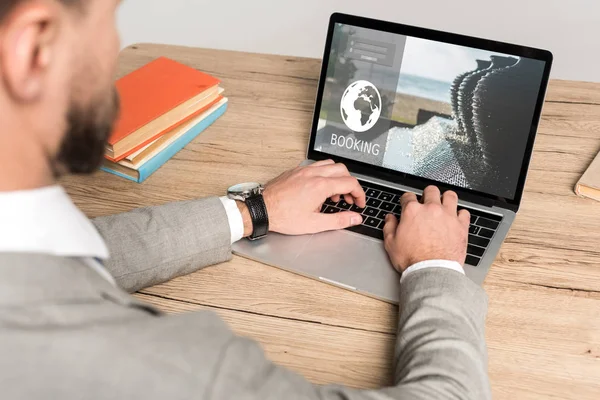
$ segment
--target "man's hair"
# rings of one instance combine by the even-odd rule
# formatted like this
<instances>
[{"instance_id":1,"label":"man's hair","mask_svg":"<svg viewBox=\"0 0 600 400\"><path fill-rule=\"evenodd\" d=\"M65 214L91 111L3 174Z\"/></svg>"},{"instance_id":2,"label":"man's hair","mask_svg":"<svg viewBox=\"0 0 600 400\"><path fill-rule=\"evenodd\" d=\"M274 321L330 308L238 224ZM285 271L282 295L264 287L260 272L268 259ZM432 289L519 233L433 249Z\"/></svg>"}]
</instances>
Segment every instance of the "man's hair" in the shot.
<instances>
[{"instance_id":1,"label":"man's hair","mask_svg":"<svg viewBox=\"0 0 600 400\"><path fill-rule=\"evenodd\" d=\"M4 21L5 17L12 11L15 6L21 2L27 0L0 0L0 23ZM81 0L54 0L67 5L74 5L83 1Z\"/></svg>"}]
</instances>

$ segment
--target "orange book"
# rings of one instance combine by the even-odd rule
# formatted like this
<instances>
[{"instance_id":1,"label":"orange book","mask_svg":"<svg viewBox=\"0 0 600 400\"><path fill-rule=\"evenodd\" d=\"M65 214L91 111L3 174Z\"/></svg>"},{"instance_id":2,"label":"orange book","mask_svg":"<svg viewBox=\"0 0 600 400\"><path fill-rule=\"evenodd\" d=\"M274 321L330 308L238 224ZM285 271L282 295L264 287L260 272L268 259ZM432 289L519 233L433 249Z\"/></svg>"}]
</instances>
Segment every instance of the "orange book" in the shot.
<instances>
[{"instance_id":1,"label":"orange book","mask_svg":"<svg viewBox=\"0 0 600 400\"><path fill-rule=\"evenodd\" d=\"M106 158L113 161L118 161L138 150L167 132L197 116L214 104L219 99L218 86L220 81L216 78L164 57L161 57L117 81L116 85L121 101L121 113L107 147Z\"/></svg>"},{"instance_id":2,"label":"orange book","mask_svg":"<svg viewBox=\"0 0 600 400\"><path fill-rule=\"evenodd\" d=\"M127 166L133 169L136 169L145 162L153 157L165 148L165 146L171 143L192 127L207 117L209 113L227 102L227 99L220 95L224 91L221 87L219 90L219 96L215 103L210 106L199 115L184 124L172 129L157 139L150 143L124 158L119 163Z\"/></svg>"}]
</instances>

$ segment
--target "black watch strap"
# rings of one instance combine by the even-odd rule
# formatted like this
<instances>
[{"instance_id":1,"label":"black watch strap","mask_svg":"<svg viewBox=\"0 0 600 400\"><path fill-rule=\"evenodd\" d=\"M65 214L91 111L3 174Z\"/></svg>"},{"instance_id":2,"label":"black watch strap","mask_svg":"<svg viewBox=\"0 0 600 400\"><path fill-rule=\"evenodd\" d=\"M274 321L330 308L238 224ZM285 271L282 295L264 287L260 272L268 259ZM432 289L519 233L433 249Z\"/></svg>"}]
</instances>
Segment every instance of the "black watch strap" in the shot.
<instances>
[{"instance_id":1,"label":"black watch strap","mask_svg":"<svg viewBox=\"0 0 600 400\"><path fill-rule=\"evenodd\" d=\"M252 220L253 226L253 231L249 238L251 240L256 240L267 236L269 229L269 222L266 205L262 195L248 197L245 202Z\"/></svg>"}]
</instances>

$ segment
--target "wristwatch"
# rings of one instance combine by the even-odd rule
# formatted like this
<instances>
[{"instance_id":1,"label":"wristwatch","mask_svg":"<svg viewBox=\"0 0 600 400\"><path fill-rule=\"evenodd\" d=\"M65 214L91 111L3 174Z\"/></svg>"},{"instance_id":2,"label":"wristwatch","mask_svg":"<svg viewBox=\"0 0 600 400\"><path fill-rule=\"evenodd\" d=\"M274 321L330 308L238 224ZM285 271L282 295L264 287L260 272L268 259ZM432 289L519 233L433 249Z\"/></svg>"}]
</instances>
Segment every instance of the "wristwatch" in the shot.
<instances>
[{"instance_id":1,"label":"wristwatch","mask_svg":"<svg viewBox=\"0 0 600 400\"><path fill-rule=\"evenodd\" d=\"M266 237L269 230L269 222L267 210L263 195L264 187L258 183L250 182L252 183L244 183L233 186L228 189L228 198L239 201L244 202L249 210L253 226L253 231L249 238L251 240L257 240Z\"/></svg>"}]
</instances>

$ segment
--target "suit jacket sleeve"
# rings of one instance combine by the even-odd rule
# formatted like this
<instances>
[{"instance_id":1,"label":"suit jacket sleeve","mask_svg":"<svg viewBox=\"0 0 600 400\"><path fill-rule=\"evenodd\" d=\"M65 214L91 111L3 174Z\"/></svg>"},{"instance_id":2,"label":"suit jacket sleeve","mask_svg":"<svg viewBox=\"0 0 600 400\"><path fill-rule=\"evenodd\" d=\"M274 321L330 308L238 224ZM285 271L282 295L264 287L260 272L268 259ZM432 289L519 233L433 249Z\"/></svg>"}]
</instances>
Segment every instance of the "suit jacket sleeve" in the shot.
<instances>
[{"instance_id":1,"label":"suit jacket sleeve","mask_svg":"<svg viewBox=\"0 0 600 400\"><path fill-rule=\"evenodd\" d=\"M464 276L454 271L441 268L428 268L408 275L401 286L400 309L398 336L395 357L395 381L398 387L387 390L392 398L405 399L465 399L482 400L491 399L491 394L487 369L487 350L485 340L485 322L487 311L487 295L483 289Z\"/></svg>"},{"instance_id":2,"label":"suit jacket sleeve","mask_svg":"<svg viewBox=\"0 0 600 400\"><path fill-rule=\"evenodd\" d=\"M403 283L402 288L397 347L395 357L395 385L381 390L360 390L337 386L314 386L301 377L285 369L274 365L266 359L259 346L247 339L233 337L222 353L218 370L212 383L211 398L312 399L317 400L429 400L433 399L480 400L491 399L487 370L487 356L484 338L484 328L487 305L487 297L481 288L459 273L441 268L432 268L412 273Z\"/></svg>"},{"instance_id":3,"label":"suit jacket sleeve","mask_svg":"<svg viewBox=\"0 0 600 400\"><path fill-rule=\"evenodd\" d=\"M173 203L161 206L139 209L117 215L98 218L92 221L106 241L111 257L105 265L120 287L131 292L167 281L178 276L185 275L207 266L227 261L231 258L231 235L226 212L220 200L216 197L190 201Z\"/></svg>"}]
</instances>

